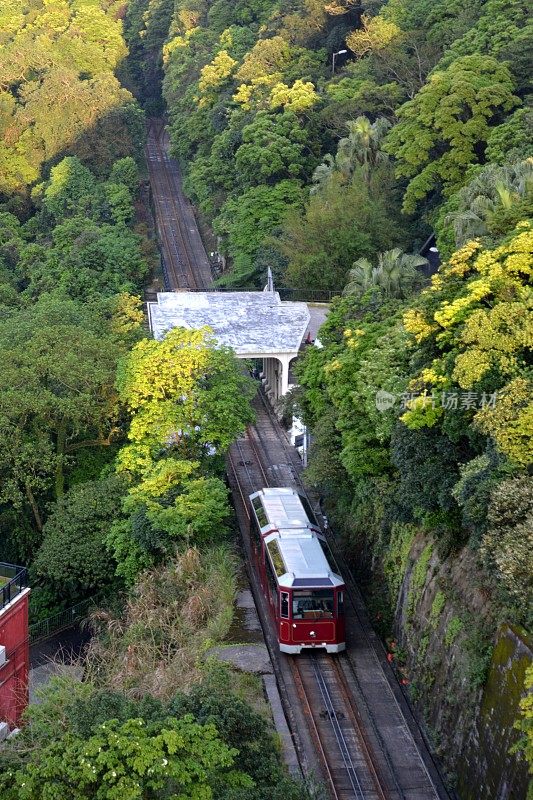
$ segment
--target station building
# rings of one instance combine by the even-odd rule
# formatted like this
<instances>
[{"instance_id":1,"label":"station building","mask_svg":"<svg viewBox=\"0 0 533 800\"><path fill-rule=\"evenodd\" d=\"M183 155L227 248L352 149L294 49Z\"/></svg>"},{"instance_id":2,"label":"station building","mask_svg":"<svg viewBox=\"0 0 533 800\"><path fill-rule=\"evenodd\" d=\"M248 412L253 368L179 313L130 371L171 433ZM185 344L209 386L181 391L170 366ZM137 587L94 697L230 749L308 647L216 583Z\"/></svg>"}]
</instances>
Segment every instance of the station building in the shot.
<instances>
[{"instance_id":1,"label":"station building","mask_svg":"<svg viewBox=\"0 0 533 800\"><path fill-rule=\"evenodd\" d=\"M265 390L273 403L286 394L291 384L290 364L298 355L303 342L312 335L310 327L311 315L306 303L282 301L277 291L266 291L211 292L193 291L162 292L157 294L157 301L148 303L148 318L151 331L156 339L162 339L168 331L175 327L195 329L209 326L219 343L232 348L238 358L251 360L260 359L263 365L262 373Z\"/></svg>"},{"instance_id":2,"label":"station building","mask_svg":"<svg viewBox=\"0 0 533 800\"><path fill-rule=\"evenodd\" d=\"M18 726L23 712L28 704L29 644L28 619L28 605L30 590L27 585L27 572L25 568L5 563L0 563L0 741L7 736L11 728Z\"/></svg>"}]
</instances>

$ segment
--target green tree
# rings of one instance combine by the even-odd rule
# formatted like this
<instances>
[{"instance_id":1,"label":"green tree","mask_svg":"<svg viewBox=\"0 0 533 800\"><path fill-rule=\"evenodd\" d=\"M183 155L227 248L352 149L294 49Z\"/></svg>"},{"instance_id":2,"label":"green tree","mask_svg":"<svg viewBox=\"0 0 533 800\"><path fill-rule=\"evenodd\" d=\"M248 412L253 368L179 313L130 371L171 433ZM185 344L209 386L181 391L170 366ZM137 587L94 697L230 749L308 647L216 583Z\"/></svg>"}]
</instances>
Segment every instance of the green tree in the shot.
<instances>
[{"instance_id":1,"label":"green tree","mask_svg":"<svg viewBox=\"0 0 533 800\"><path fill-rule=\"evenodd\" d=\"M133 157L130 156L116 160L113 164L109 177L109 182L116 184L123 184L128 188L132 196L137 193L139 186L139 170Z\"/></svg>"},{"instance_id":2,"label":"green tree","mask_svg":"<svg viewBox=\"0 0 533 800\"><path fill-rule=\"evenodd\" d=\"M403 205L404 211L411 214L419 202L435 191L440 190L447 194L460 187L464 182L466 171L470 165L480 163L492 126L501 122L503 113L512 109L519 101L513 94L513 80L508 67L487 56L471 55L459 58L444 70L436 70L415 97L398 110L399 122L388 135L385 147L397 160L397 176L409 178Z\"/></svg>"},{"instance_id":3,"label":"green tree","mask_svg":"<svg viewBox=\"0 0 533 800\"><path fill-rule=\"evenodd\" d=\"M195 331L176 328L168 333L162 341L144 340L137 344L121 365L118 380L121 400L133 415L128 437L131 443L122 448L117 459L117 470L129 476L131 483L123 507L130 521L119 521L110 532L108 542L118 563L118 572L130 582L140 569L152 563L157 550L163 553L171 548L172 541L192 539L195 543L219 536L229 512L226 487L220 479L211 475L213 459L224 452L253 416L249 402L253 389L251 381L243 375L231 351L217 346L207 329ZM141 537L139 527L139 514L145 518Z\"/></svg>"},{"instance_id":4,"label":"green tree","mask_svg":"<svg viewBox=\"0 0 533 800\"><path fill-rule=\"evenodd\" d=\"M113 476L101 480L87 481L71 488L60 498L52 509L43 527L43 540L33 563L33 573L55 591L59 598L75 602L90 595L97 595L113 582L115 566L105 547L105 541L114 519L120 514L121 502L125 488L119 479Z\"/></svg>"},{"instance_id":5,"label":"green tree","mask_svg":"<svg viewBox=\"0 0 533 800\"><path fill-rule=\"evenodd\" d=\"M212 798L215 786L252 787L253 783L247 775L233 768L237 751L226 746L221 740L214 725L198 725L190 715L180 719L170 718L158 723L147 724L141 719L131 719L121 724L114 720L102 724L98 732L87 739L82 739L68 733L62 738L39 751L35 760L16 772L8 771L1 779L5 800L34 800L39 797L61 797L65 800L115 800L120 797L143 800L155 800L163 794L191 798Z\"/></svg>"},{"instance_id":6,"label":"green tree","mask_svg":"<svg viewBox=\"0 0 533 800\"><path fill-rule=\"evenodd\" d=\"M55 217L57 221L63 221L65 217L82 216L94 213L94 203L99 201L95 196L97 188L94 176L88 168L83 165L77 157L66 157L56 166L52 168L44 193L43 202L45 209Z\"/></svg>"},{"instance_id":7,"label":"green tree","mask_svg":"<svg viewBox=\"0 0 533 800\"><path fill-rule=\"evenodd\" d=\"M123 224L114 225L94 221L77 216L56 226L51 233L51 241L43 244L28 246L21 256L19 268L26 282L25 294L33 299L45 293L58 290L71 298L82 301L99 296L114 295L138 290L147 272L147 264L140 250L141 239ZM131 214L131 201L128 190L122 185L113 185L120 188L119 194L111 197L112 202L117 201L115 208L119 217Z\"/></svg>"},{"instance_id":8,"label":"green tree","mask_svg":"<svg viewBox=\"0 0 533 800\"><path fill-rule=\"evenodd\" d=\"M65 470L70 455L84 447L109 446L119 431L117 424L117 396L114 386L117 358L131 336L117 335L112 332L113 321L104 319L102 307L82 306L59 295L44 295L32 306L13 313L0 323L0 350L2 362L0 415L6 425L14 426L18 432L15 441L23 442L38 432L37 443L45 436L53 445L55 456L42 462L50 469L54 464L56 496L64 492ZM41 481L50 479L41 472Z\"/></svg>"},{"instance_id":9,"label":"green tree","mask_svg":"<svg viewBox=\"0 0 533 800\"><path fill-rule=\"evenodd\" d=\"M462 247L471 239L486 236L492 231L500 234L510 232L519 221L533 213L533 159L502 166L487 164L468 185L459 190L453 198L453 204L457 208L444 216L444 224L452 227L456 247ZM443 230L439 236L445 235Z\"/></svg>"},{"instance_id":10,"label":"green tree","mask_svg":"<svg viewBox=\"0 0 533 800\"><path fill-rule=\"evenodd\" d=\"M214 222L215 231L226 238L226 250L233 261L232 272L225 278L223 282L240 285L255 285L258 279L255 264L255 257L259 249L274 229L278 227L291 208L302 204L303 192L299 182L292 180L283 180L273 186L263 185L251 187L245 191L238 197L228 199L222 208L220 214Z\"/></svg>"},{"instance_id":11,"label":"green tree","mask_svg":"<svg viewBox=\"0 0 533 800\"><path fill-rule=\"evenodd\" d=\"M358 175L347 185L340 172L335 172L320 191L313 194L303 212L295 210L288 214L277 245L288 260L286 276L289 285L300 288L339 290L345 285L348 272L354 261L361 257L372 258L381 250L386 250L402 239L402 233L391 212L394 207L393 198L388 195L386 186L390 184L389 176L378 169L371 178L375 185L370 187L362 176Z\"/></svg>"},{"instance_id":12,"label":"green tree","mask_svg":"<svg viewBox=\"0 0 533 800\"><path fill-rule=\"evenodd\" d=\"M533 482L529 476L525 475L520 477L510 478L500 483L492 493L488 510L487 530L482 540L481 555L489 571L495 576L499 588L526 624L531 624L531 610L533 606L533 588L531 578L533 570Z\"/></svg>"},{"instance_id":13,"label":"green tree","mask_svg":"<svg viewBox=\"0 0 533 800\"><path fill-rule=\"evenodd\" d=\"M514 725L523 735L517 744L513 749L513 752L522 751L524 754L529 766L529 774L533 776L533 671L533 665L530 665L526 670L524 683L525 695L520 701L521 718ZM529 791L528 798L531 794L531 781Z\"/></svg>"},{"instance_id":14,"label":"green tree","mask_svg":"<svg viewBox=\"0 0 533 800\"><path fill-rule=\"evenodd\" d=\"M420 256L403 253L399 247L379 254L377 266L373 267L369 259L361 258L356 261L349 273L349 281L344 290L344 294L362 294L373 286L381 288L385 297L390 298L405 298L423 283L423 277L418 268L427 264L427 260Z\"/></svg>"},{"instance_id":15,"label":"green tree","mask_svg":"<svg viewBox=\"0 0 533 800\"><path fill-rule=\"evenodd\" d=\"M243 128L241 145L235 155L238 175L245 186L263 183L265 179L298 177L303 173L306 161L304 154L307 138L306 132L301 127L295 114L287 111L280 115L272 115L264 111L256 113L254 121Z\"/></svg>"}]
</instances>

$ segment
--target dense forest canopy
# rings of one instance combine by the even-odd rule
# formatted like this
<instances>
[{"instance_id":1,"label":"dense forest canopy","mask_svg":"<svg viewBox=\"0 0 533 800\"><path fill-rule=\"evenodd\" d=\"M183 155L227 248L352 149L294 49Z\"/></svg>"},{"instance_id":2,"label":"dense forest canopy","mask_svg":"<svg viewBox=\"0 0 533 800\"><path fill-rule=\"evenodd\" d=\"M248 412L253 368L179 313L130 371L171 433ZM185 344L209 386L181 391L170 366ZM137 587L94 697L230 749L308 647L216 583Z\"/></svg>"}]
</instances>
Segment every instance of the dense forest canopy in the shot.
<instances>
[{"instance_id":1,"label":"dense forest canopy","mask_svg":"<svg viewBox=\"0 0 533 800\"><path fill-rule=\"evenodd\" d=\"M531 155L530 71L526 53L532 36L527 4L521 0L492 0L463 4L427 0L324 4L310 0L281 5L277 2L243 2L236 5L138 0L129 5L125 26L144 95L153 101L162 75L173 150L185 166L187 191L220 235L233 269L222 280L235 285L258 285L263 278L265 259L273 264L279 282L299 288L341 290L354 261L398 246L414 251L434 229L443 254L450 255L454 247L449 214L464 209L464 190L491 164L510 172ZM526 208L507 219L507 231ZM505 201L496 196L493 211Z\"/></svg>"},{"instance_id":2,"label":"dense forest canopy","mask_svg":"<svg viewBox=\"0 0 533 800\"><path fill-rule=\"evenodd\" d=\"M229 511L226 488L221 480L223 451L251 416L245 401L250 391L231 354L218 349L206 333L169 339L163 345L148 339L139 295L156 261L140 199L144 113L128 89L128 49L123 34L124 4L97 0L48 0L2 6L2 122L0 206L0 427L6 444L1 458L0 521L3 560L29 565L32 585L32 621L88 597L102 598L134 583L141 570L171 558L180 541L208 544L215 533L221 536ZM152 398L146 385L152 383L160 387Z\"/></svg>"},{"instance_id":3,"label":"dense forest canopy","mask_svg":"<svg viewBox=\"0 0 533 800\"><path fill-rule=\"evenodd\" d=\"M309 349L297 369L300 385L294 401L315 435L307 477L331 502L331 512L355 564L373 574L381 617L388 618L397 606L409 550L421 535L428 538L414 579L422 581L432 553L457 572L466 552L476 561L476 584L489 600L481 618L464 606L445 638L463 648L451 680L470 687L469 704L485 678L495 631L502 620L531 626L533 401L531 362L533 332L531 274L533 183L531 84L532 23L525 0L476 0L468 4L447 0L345 0L327 4L313 0L243 0L234 4L188 0L133 0L124 21L140 92L152 114L167 110L172 150L183 166L186 191L217 234L229 266L219 283L239 287L261 287L271 266L277 285L309 292L324 289L339 295L320 334L323 349ZM434 234L442 266L429 283L421 246ZM419 677L430 687L434 671L414 639ZM449 587L441 586L436 596L435 619L452 600ZM405 634L408 638L419 594L409 598ZM426 649L435 623L420 634Z\"/></svg>"},{"instance_id":4,"label":"dense forest canopy","mask_svg":"<svg viewBox=\"0 0 533 800\"><path fill-rule=\"evenodd\" d=\"M143 161L144 113L131 92L139 65L129 54L122 27L128 4L111 0L7 0L0 8L0 421L3 445L0 461L0 560L27 565L30 573L30 623L37 622L84 600L101 607L93 614L91 646L83 661L84 681L59 678L43 689L40 704L30 706L23 732L0 751L0 793L3 798L107 798L214 797L235 800L302 800L304 790L284 773L260 693L228 669L206 661L206 649L226 637L233 617L237 567L228 529L230 508L223 476L225 450L251 419L251 384L229 350L218 348L209 331L176 330L162 342L153 341L146 330L140 295L158 260L141 189L147 171Z\"/></svg>"},{"instance_id":5,"label":"dense forest canopy","mask_svg":"<svg viewBox=\"0 0 533 800\"><path fill-rule=\"evenodd\" d=\"M480 619L465 606L444 638L463 647L449 685L468 685L473 704L485 677L495 631L502 620L530 627L533 513L532 245L533 161L531 94L532 25L526 0L289 0L24 0L3 0L0 10L0 370L0 559L30 566L32 621L91 596L102 604L82 683L56 682L30 715L29 732L4 757L3 797L40 797L58 791L66 798L116 797L122 774L101 767L119 763L138 797L188 796L191 779L205 796L235 800L300 799L304 791L285 776L263 719L231 687L236 677L202 668L207 643L223 640L230 626L236 582L234 558L225 538L230 510L224 478L223 451L252 418L247 402L252 390L228 350L216 349L208 331L175 331L160 343L147 338L139 296L157 261L141 200L145 115L167 115L172 153L182 162L185 189L218 238L229 265L219 282L239 288L262 287L269 266L279 287L336 293L318 348L308 348L297 369L300 386L292 400L315 436L307 477L323 494L353 562L377 584L385 625L396 608L411 546L420 535L428 538L414 572L419 584L433 552L454 570L466 552L476 565L475 582L488 600ZM432 664L424 657L434 621L451 599L448 583L439 588L418 652L417 669L431 691ZM443 265L430 281L420 247L434 233ZM128 757L134 747L155 771L138 776ZM408 597L405 636L409 637L419 595ZM531 736L530 716L521 729Z\"/></svg>"}]
</instances>

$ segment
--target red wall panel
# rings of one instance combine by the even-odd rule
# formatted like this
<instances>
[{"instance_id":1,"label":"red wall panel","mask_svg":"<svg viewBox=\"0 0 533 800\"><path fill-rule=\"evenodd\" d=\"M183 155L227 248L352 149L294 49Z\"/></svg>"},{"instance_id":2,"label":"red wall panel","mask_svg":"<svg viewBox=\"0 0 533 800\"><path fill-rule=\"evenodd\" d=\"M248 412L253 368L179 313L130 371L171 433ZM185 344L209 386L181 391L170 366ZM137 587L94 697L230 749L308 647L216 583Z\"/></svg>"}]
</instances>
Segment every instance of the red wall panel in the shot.
<instances>
[{"instance_id":1,"label":"red wall panel","mask_svg":"<svg viewBox=\"0 0 533 800\"><path fill-rule=\"evenodd\" d=\"M28 703L29 642L28 633L28 607L29 591L26 591L13 600L10 604L0 611L0 644L6 647L6 663L0 667L0 721L6 721L13 725L19 725L21 715Z\"/></svg>"}]
</instances>

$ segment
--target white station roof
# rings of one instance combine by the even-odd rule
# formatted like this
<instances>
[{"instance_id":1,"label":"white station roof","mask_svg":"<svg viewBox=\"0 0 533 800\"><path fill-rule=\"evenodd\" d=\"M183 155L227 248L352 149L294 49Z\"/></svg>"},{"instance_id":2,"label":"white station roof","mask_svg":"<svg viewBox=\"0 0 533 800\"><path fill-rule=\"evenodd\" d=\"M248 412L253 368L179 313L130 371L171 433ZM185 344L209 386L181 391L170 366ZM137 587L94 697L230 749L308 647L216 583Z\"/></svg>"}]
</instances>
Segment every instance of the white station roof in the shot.
<instances>
[{"instance_id":1,"label":"white station roof","mask_svg":"<svg viewBox=\"0 0 533 800\"><path fill-rule=\"evenodd\" d=\"M209 326L220 344L231 347L239 357L260 357L278 353L297 353L309 327L310 316L306 303L281 301L279 294L275 291L213 292L195 292L182 291L157 293L157 302L147 303L150 327L155 338L162 339L169 330L175 327L194 329Z\"/></svg>"}]
</instances>

